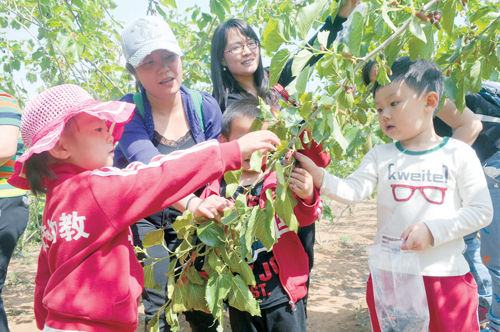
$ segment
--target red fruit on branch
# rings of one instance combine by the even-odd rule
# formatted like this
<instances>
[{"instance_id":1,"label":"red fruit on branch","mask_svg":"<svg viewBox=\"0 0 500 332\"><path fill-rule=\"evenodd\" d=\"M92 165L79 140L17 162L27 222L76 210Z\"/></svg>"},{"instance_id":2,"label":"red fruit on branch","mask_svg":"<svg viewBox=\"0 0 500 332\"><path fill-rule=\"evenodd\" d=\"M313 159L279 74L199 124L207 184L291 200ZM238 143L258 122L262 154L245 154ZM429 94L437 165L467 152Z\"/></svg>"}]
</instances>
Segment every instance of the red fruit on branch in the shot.
<instances>
[{"instance_id":1,"label":"red fruit on branch","mask_svg":"<svg viewBox=\"0 0 500 332\"><path fill-rule=\"evenodd\" d=\"M179 280L178 278L177 283L180 288L184 288L184 284L180 278Z\"/></svg>"},{"instance_id":2,"label":"red fruit on branch","mask_svg":"<svg viewBox=\"0 0 500 332\"><path fill-rule=\"evenodd\" d=\"M439 11L437 9L434 13L434 16L435 20L439 21L441 19L441 15Z\"/></svg>"},{"instance_id":3,"label":"red fruit on branch","mask_svg":"<svg viewBox=\"0 0 500 332\"><path fill-rule=\"evenodd\" d=\"M451 71L449 70L447 70L446 75L447 77L451 77Z\"/></svg>"},{"instance_id":4,"label":"red fruit on branch","mask_svg":"<svg viewBox=\"0 0 500 332\"><path fill-rule=\"evenodd\" d=\"M399 2L395 0L392 1L388 4L391 6L396 6L396 7L400 6Z\"/></svg>"},{"instance_id":5,"label":"red fruit on branch","mask_svg":"<svg viewBox=\"0 0 500 332\"><path fill-rule=\"evenodd\" d=\"M183 274L181 278L183 283L184 283L184 284L188 282L186 275Z\"/></svg>"},{"instance_id":6,"label":"red fruit on branch","mask_svg":"<svg viewBox=\"0 0 500 332\"><path fill-rule=\"evenodd\" d=\"M197 256L197 252L193 252L191 255L191 261L194 262Z\"/></svg>"},{"instance_id":7,"label":"red fruit on branch","mask_svg":"<svg viewBox=\"0 0 500 332\"><path fill-rule=\"evenodd\" d=\"M426 22L430 22L429 16L428 18L425 14L426 13L421 12L417 12L415 15L421 20Z\"/></svg>"},{"instance_id":8,"label":"red fruit on branch","mask_svg":"<svg viewBox=\"0 0 500 332\"><path fill-rule=\"evenodd\" d=\"M353 55L347 52L342 51L341 54L342 56L348 59L351 59L352 56Z\"/></svg>"},{"instance_id":9,"label":"red fruit on branch","mask_svg":"<svg viewBox=\"0 0 500 332\"><path fill-rule=\"evenodd\" d=\"M441 27L440 23L436 21L434 24L437 29L440 30L441 30L442 27Z\"/></svg>"}]
</instances>

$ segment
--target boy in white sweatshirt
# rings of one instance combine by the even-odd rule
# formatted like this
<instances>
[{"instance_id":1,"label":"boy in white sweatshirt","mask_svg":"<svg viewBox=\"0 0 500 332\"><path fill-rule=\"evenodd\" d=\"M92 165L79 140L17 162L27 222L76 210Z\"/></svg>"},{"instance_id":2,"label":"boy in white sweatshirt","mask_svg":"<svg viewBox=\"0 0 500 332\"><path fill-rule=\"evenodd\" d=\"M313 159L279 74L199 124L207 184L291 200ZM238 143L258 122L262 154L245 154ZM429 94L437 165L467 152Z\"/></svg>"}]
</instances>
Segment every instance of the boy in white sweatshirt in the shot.
<instances>
[{"instance_id":1,"label":"boy in white sweatshirt","mask_svg":"<svg viewBox=\"0 0 500 332\"><path fill-rule=\"evenodd\" d=\"M374 88L374 99L382 131L397 143L378 145L367 153L357 170L345 179L341 179L318 167L305 156L295 153L302 167L313 176L314 184L325 195L344 204L353 204L369 196L378 185L377 210L377 231L374 242L380 244L383 238L403 240L402 250L418 250L429 307L431 332L468 331L479 331L477 311L478 304L477 287L462 252L464 248L463 236L487 226L492 220L492 203L480 163L474 151L466 144L452 138L438 136L434 131L433 118L438 109L444 86L442 75L436 65L424 58L413 61L406 57L396 59L392 67L391 83L383 86L376 82ZM367 284L367 300L374 332L381 331L375 310L371 277Z\"/></svg>"}]
</instances>

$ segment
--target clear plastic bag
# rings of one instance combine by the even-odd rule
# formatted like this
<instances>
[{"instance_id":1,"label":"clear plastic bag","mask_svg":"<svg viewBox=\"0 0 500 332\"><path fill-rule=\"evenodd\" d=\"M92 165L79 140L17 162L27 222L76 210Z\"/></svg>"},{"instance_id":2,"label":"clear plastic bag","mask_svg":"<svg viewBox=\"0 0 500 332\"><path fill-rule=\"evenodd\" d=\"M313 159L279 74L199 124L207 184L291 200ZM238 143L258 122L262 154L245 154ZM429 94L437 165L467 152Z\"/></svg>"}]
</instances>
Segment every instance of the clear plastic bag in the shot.
<instances>
[{"instance_id":1,"label":"clear plastic bag","mask_svg":"<svg viewBox=\"0 0 500 332\"><path fill-rule=\"evenodd\" d=\"M423 278L420 272L419 259L418 254L414 251L400 250L402 241L383 241L383 244L369 246L367 250L373 286L374 298L378 321L382 332L427 332L429 325L429 313Z\"/></svg>"}]
</instances>

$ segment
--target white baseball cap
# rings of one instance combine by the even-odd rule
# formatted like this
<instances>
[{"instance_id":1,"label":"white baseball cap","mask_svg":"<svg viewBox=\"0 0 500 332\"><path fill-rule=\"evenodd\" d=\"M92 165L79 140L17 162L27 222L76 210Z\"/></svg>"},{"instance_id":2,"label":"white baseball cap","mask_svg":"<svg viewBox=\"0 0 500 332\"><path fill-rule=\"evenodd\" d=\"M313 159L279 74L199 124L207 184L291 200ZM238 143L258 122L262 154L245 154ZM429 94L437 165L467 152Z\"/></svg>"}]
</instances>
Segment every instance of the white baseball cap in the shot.
<instances>
[{"instance_id":1,"label":"white baseball cap","mask_svg":"<svg viewBox=\"0 0 500 332\"><path fill-rule=\"evenodd\" d=\"M146 56L156 50L163 49L181 56L183 55L175 36L167 23L159 17L153 16L144 16L135 19L122 30L121 38L122 50L126 60L130 64L135 68L143 61Z\"/></svg>"}]
</instances>

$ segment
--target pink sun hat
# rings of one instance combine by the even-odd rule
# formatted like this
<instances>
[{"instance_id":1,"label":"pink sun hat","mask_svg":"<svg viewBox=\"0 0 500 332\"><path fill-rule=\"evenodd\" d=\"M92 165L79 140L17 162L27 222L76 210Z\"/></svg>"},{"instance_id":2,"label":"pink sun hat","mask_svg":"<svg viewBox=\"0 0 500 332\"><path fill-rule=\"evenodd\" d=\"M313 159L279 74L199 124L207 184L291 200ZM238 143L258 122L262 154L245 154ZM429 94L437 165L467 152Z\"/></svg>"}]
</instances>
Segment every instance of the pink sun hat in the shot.
<instances>
[{"instance_id":1,"label":"pink sun hat","mask_svg":"<svg viewBox=\"0 0 500 332\"><path fill-rule=\"evenodd\" d=\"M67 121L78 114L85 113L106 121L110 132L114 138L115 143L121 138L125 125L132 117L135 108L135 104L117 101L102 102L94 99L89 93L79 86L70 84L65 84L50 88L38 95L27 104L22 113L20 130L22 139L28 150L16 161L13 175L7 182L19 188L29 190L24 164L33 154L39 154L53 148L63 133Z\"/></svg>"}]
</instances>

